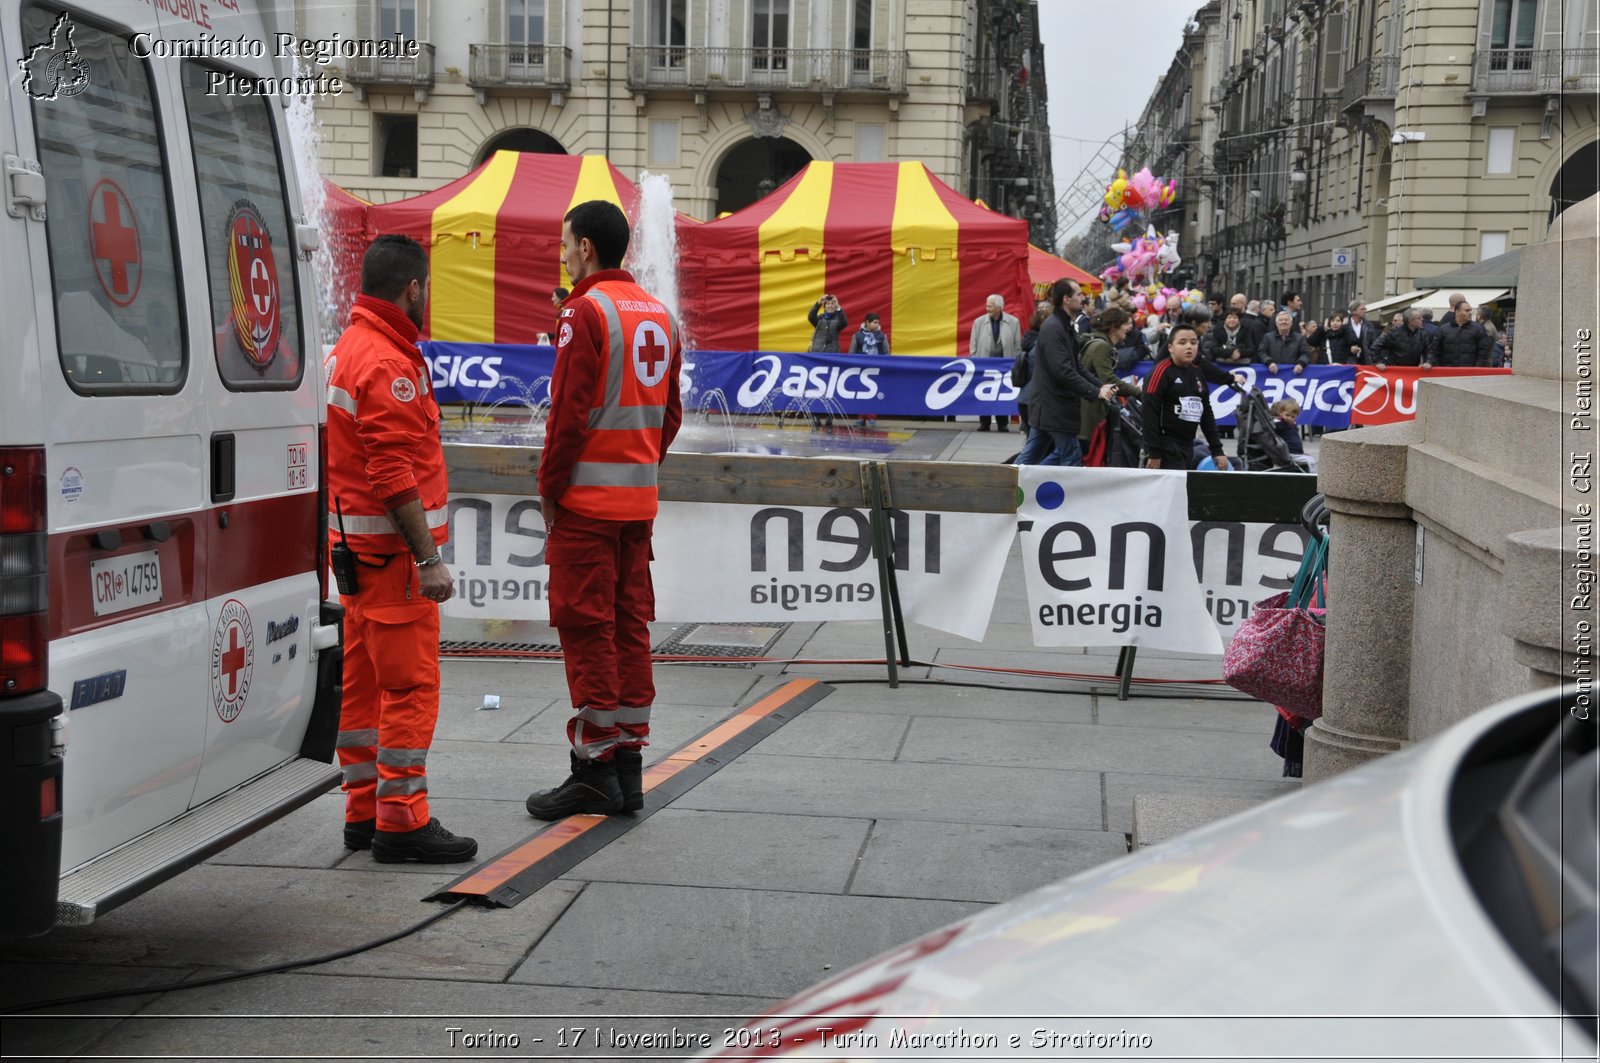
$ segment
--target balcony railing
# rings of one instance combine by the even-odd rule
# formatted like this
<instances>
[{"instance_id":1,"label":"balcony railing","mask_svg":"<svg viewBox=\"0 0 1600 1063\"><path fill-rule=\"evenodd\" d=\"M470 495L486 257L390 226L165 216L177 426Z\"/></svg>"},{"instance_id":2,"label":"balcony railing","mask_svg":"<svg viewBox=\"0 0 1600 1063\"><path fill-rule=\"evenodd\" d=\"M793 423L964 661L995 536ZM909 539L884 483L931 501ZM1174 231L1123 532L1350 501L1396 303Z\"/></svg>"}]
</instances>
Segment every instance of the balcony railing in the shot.
<instances>
[{"instance_id":1,"label":"balcony railing","mask_svg":"<svg viewBox=\"0 0 1600 1063\"><path fill-rule=\"evenodd\" d=\"M968 101L987 101L1000 102L1003 94L1001 69L991 64L973 64L966 72L966 93Z\"/></svg>"},{"instance_id":2,"label":"balcony railing","mask_svg":"<svg viewBox=\"0 0 1600 1063\"><path fill-rule=\"evenodd\" d=\"M1285 239L1286 231L1281 220L1270 217L1257 217L1227 226L1202 242L1202 253L1222 253L1262 243L1276 242Z\"/></svg>"},{"instance_id":3,"label":"balcony railing","mask_svg":"<svg viewBox=\"0 0 1600 1063\"><path fill-rule=\"evenodd\" d=\"M878 93L904 95L907 61L905 53L886 50L763 48L697 48L652 46L629 49L628 84L632 90L667 89L770 91L795 90Z\"/></svg>"},{"instance_id":4,"label":"balcony railing","mask_svg":"<svg viewBox=\"0 0 1600 1063\"><path fill-rule=\"evenodd\" d=\"M562 90L570 88L570 49L523 44L471 44L469 50L469 85L479 89L510 88L544 88Z\"/></svg>"},{"instance_id":5,"label":"balcony railing","mask_svg":"<svg viewBox=\"0 0 1600 1063\"><path fill-rule=\"evenodd\" d=\"M1346 72L1341 91L1342 107L1345 111L1354 110L1363 100L1394 100L1398 83L1400 61L1398 56L1382 55L1363 60L1349 68Z\"/></svg>"},{"instance_id":6,"label":"balcony railing","mask_svg":"<svg viewBox=\"0 0 1600 1063\"><path fill-rule=\"evenodd\" d=\"M1474 57L1473 92L1486 95L1555 94L1566 92L1593 92L1600 88L1600 49L1494 49L1478 51Z\"/></svg>"},{"instance_id":7,"label":"balcony railing","mask_svg":"<svg viewBox=\"0 0 1600 1063\"><path fill-rule=\"evenodd\" d=\"M346 78L352 84L361 86L374 85L399 86L430 89L434 86L434 45L421 42L416 59L404 58L352 57Z\"/></svg>"}]
</instances>

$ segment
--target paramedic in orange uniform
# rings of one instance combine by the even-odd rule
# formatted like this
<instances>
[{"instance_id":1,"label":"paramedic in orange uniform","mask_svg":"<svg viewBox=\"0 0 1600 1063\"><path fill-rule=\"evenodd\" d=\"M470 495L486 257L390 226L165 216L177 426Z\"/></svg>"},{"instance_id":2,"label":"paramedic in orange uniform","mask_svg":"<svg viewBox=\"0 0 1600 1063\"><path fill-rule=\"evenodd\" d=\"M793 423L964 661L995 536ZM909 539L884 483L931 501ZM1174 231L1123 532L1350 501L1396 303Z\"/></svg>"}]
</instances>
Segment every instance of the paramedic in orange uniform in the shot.
<instances>
[{"instance_id":1,"label":"paramedic in orange uniform","mask_svg":"<svg viewBox=\"0 0 1600 1063\"><path fill-rule=\"evenodd\" d=\"M537 477L547 535L550 621L560 635L574 716L567 722L571 774L559 787L531 794L526 803L531 816L549 821L577 813L605 814L642 808L642 748L647 742L654 693L648 624L655 616L650 570L652 529L658 506L657 469L681 424L679 335L670 311L620 267L631 237L627 220L616 204L593 200L574 207L564 218L562 260L575 285L558 318L557 350L545 444Z\"/></svg>"},{"instance_id":2,"label":"paramedic in orange uniform","mask_svg":"<svg viewBox=\"0 0 1600 1063\"><path fill-rule=\"evenodd\" d=\"M402 235L378 236L363 259L361 286L348 326L326 360L330 561L338 572L340 544L354 553L355 593L340 592L344 616L343 700L337 743L346 797L344 843L351 849L371 849L377 862L446 863L470 860L478 851L475 840L454 835L429 813L426 761L439 710L439 606L453 595L453 581L438 551L447 538L447 476L429 370L416 344L429 292L429 265L423 246Z\"/></svg>"}]
</instances>

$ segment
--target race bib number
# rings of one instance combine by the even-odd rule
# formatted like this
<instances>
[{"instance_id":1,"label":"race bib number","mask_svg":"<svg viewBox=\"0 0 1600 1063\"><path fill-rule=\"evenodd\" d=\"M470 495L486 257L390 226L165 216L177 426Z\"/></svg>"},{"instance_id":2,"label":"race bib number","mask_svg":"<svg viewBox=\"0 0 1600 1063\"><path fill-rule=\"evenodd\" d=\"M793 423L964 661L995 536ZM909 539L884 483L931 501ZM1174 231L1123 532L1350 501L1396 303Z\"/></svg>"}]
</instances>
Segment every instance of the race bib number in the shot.
<instances>
[{"instance_id":1,"label":"race bib number","mask_svg":"<svg viewBox=\"0 0 1600 1063\"><path fill-rule=\"evenodd\" d=\"M1202 417L1204 399L1193 396L1185 396L1180 398L1177 410L1179 418L1186 422L1199 423Z\"/></svg>"}]
</instances>

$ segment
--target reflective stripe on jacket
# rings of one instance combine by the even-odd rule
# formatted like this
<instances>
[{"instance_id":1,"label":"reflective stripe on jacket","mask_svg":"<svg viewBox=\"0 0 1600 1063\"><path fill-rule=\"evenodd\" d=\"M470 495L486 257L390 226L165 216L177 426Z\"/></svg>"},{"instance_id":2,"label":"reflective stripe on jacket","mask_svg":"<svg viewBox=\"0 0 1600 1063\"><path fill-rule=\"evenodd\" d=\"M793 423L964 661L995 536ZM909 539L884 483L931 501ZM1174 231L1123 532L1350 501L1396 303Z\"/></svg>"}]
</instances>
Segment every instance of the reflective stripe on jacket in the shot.
<instances>
[{"instance_id":1,"label":"reflective stripe on jacket","mask_svg":"<svg viewBox=\"0 0 1600 1063\"><path fill-rule=\"evenodd\" d=\"M548 445L544 456L553 463L548 471L541 463L541 492L554 498L561 506L596 519L624 521L653 519L658 511L657 469L682 418L677 385L682 348L671 313L623 272L607 271L590 286L580 284L569 298L572 318L563 313L556 378L552 383L551 435L582 437L568 467L561 468L566 447ZM578 316L598 315L598 333L592 321L577 321ZM580 383L593 380L592 394L586 397ZM592 360L593 365L578 367L582 360Z\"/></svg>"},{"instance_id":2,"label":"reflective stripe on jacket","mask_svg":"<svg viewBox=\"0 0 1600 1063\"><path fill-rule=\"evenodd\" d=\"M351 322L323 365L327 379L328 519L330 545L340 541L341 529L350 548L358 553L384 555L411 552L387 512L414 499L420 500L435 543L447 540L448 480L439 432L440 413L432 392L429 369L416 346L402 338L378 315L359 305L351 310Z\"/></svg>"}]
</instances>

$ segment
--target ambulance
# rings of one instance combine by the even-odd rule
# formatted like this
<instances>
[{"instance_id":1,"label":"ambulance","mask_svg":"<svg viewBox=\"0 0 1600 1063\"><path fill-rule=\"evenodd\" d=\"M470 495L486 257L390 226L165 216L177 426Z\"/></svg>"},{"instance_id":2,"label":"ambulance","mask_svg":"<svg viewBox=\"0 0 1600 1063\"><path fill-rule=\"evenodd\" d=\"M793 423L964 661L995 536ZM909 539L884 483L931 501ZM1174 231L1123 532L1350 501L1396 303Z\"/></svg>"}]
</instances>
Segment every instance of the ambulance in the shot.
<instances>
[{"instance_id":1,"label":"ambulance","mask_svg":"<svg viewBox=\"0 0 1600 1063\"><path fill-rule=\"evenodd\" d=\"M324 604L323 393L311 262L318 231L304 216L282 96L207 91L220 82L284 78L273 35L293 32L292 15L239 0L0 0L0 47L5 89L0 126L0 620L0 936L15 937L88 922L326 792L339 780L331 760L338 718L340 661L337 607Z\"/></svg>"}]
</instances>

